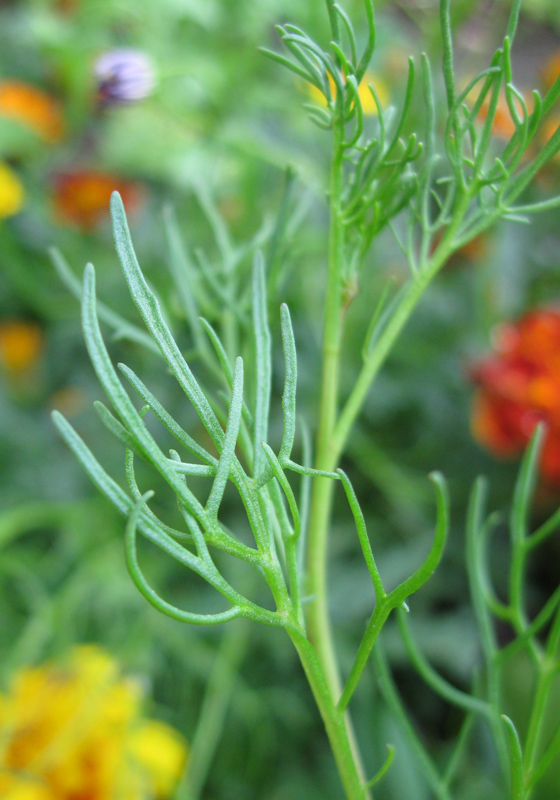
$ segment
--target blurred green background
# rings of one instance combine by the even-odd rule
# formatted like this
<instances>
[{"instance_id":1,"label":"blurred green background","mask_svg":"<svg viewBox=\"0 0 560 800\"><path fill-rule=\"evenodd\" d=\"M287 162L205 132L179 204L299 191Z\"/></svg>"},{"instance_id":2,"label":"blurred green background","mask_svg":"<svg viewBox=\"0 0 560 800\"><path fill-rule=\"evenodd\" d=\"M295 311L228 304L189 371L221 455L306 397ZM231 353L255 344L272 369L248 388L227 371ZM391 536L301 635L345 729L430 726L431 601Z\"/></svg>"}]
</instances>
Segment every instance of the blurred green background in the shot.
<instances>
[{"instance_id":1,"label":"blurred green background","mask_svg":"<svg viewBox=\"0 0 560 800\"><path fill-rule=\"evenodd\" d=\"M54 270L47 248L57 246L79 277L87 260L97 267L99 298L131 321L137 321L114 252L107 211L108 184L130 198L131 230L142 268L165 302L181 345L192 352L183 311L166 271L172 255L164 233L164 207L173 206L189 257L213 270L222 255L211 224L214 211L226 226L245 281L256 246L269 255L270 315L277 368L274 431L278 431L282 374L278 306L284 300L290 305L298 348L300 413L312 430L317 393L327 220L324 200L330 137L313 126L301 106L310 100L304 87L257 51L259 44L278 50L273 24L292 21L328 45L327 16L320 0L164 0L144 4L123 0L25 1L0 3L0 161L10 173L1 192L20 193L19 210L0 221L0 687L20 668L62 653L77 642L100 642L127 670L149 679L150 714L172 724L192 742L208 677L220 653L240 665L230 693L225 688L223 729L201 798L289 800L340 798L341 791L319 717L288 639L279 632L237 622L219 630L191 629L159 615L137 593L127 575L122 550L123 520L93 488L50 424L50 411L57 407L67 416L112 475L124 477L123 452L101 426L90 406L102 396L82 343L78 304ZM558 213L549 212L525 226L503 223L473 252L458 254L429 291L372 391L344 462L362 499L381 573L390 586L410 573L425 552L435 514L427 473L437 468L450 480L453 530L442 566L411 606L415 634L428 658L454 683L466 688L481 654L469 602L464 560L464 519L468 493L476 474L490 476L492 507L507 510L517 463L496 461L472 440L468 365L489 349L494 326L536 306L558 302L560 291ZM343 669L348 669L373 600L349 512L338 493L332 542L330 580L333 614ZM396 104L404 91L407 55L425 50L438 62L437 5L431 0L378 3L378 45L371 68ZM375 691L372 672L365 676L354 705L356 725L370 773L382 762L387 741L397 746L397 758L375 797L430 799L399 727ZM384 639L399 687L436 761L445 760L463 716L424 688L408 665L396 631L389 623ZM350 313L343 387L358 370L362 336L381 286L391 276L402 282L406 268L391 236L383 234L373 248ZM542 64L560 48L560 10L556 0L526 1L514 57L521 89L540 83ZM460 80L482 67L503 33L509 3L455 3ZM155 90L136 102L103 102L93 70L97 57L120 47L142 51L154 67ZM130 364L185 427L196 421L158 359L138 345L115 338L109 347L114 360ZM482 729L457 784L457 799L501 797L493 751ZM204 606L206 589L158 552L151 552L147 572L164 596L181 607ZM558 583L559 538L548 541L532 564L528 607L536 612ZM530 680L524 662L512 663L505 688L512 715L522 729ZM2 86L15 81L46 93L49 102L20 94L2 108ZM506 527L498 529L493 568L497 585L504 584ZM560 794L560 767L536 794L534 800L556 800ZM560 489L547 488L534 512L537 521L558 504ZM361 2L344 3L360 31ZM543 177L545 189L558 183L560 167ZM237 509L232 502L227 522L235 530ZM246 323L242 323L240 349L246 351ZM174 501L160 492L161 508Z\"/></svg>"}]
</instances>

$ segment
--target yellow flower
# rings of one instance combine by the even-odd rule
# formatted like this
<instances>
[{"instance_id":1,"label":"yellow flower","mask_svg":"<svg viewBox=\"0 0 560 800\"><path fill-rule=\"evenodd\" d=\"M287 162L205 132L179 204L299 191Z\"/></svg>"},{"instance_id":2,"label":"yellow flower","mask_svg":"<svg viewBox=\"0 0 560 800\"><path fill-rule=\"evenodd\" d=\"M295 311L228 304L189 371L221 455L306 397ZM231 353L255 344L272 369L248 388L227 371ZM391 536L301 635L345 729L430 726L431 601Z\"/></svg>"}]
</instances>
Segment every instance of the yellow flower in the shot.
<instances>
[{"instance_id":1,"label":"yellow flower","mask_svg":"<svg viewBox=\"0 0 560 800\"><path fill-rule=\"evenodd\" d=\"M24 200L24 192L23 187L19 179L13 171L4 163L0 161L0 219L12 216L16 214L21 210Z\"/></svg>"},{"instance_id":2,"label":"yellow flower","mask_svg":"<svg viewBox=\"0 0 560 800\"><path fill-rule=\"evenodd\" d=\"M368 71L360 83L358 91L364 115L369 116L377 116L378 112L375 100L369 87L370 83L374 89L382 108L386 106L389 98L389 89L387 85L383 80L373 73ZM326 106L326 101L324 96L316 87L311 84L307 84L309 94L314 102ZM329 75L329 84L332 96L336 98L336 86L331 76Z\"/></svg>"},{"instance_id":3,"label":"yellow flower","mask_svg":"<svg viewBox=\"0 0 560 800\"><path fill-rule=\"evenodd\" d=\"M43 338L40 328L36 323L19 320L11 320L7 321L0 321L0 364L6 370L13 373L22 372L29 369L35 365L41 353L43 346Z\"/></svg>"},{"instance_id":4,"label":"yellow flower","mask_svg":"<svg viewBox=\"0 0 560 800\"><path fill-rule=\"evenodd\" d=\"M118 665L107 653L95 646L82 646L74 649L66 661L21 670L15 677L7 695L0 699L0 796L6 800L147 800L165 800L172 792L182 771L186 758L186 745L178 733L163 723L140 718L140 707L143 694L139 683L121 675Z\"/></svg>"},{"instance_id":5,"label":"yellow flower","mask_svg":"<svg viewBox=\"0 0 560 800\"><path fill-rule=\"evenodd\" d=\"M0 772L0 796L5 800L57 800L47 787L33 780L28 780L14 773Z\"/></svg>"},{"instance_id":6,"label":"yellow flower","mask_svg":"<svg viewBox=\"0 0 560 800\"><path fill-rule=\"evenodd\" d=\"M62 138L64 131L64 126L61 109L57 101L47 93L31 85L15 80L0 81L0 114L13 119L29 127L45 141L49 143L55 143Z\"/></svg>"},{"instance_id":7,"label":"yellow flower","mask_svg":"<svg viewBox=\"0 0 560 800\"><path fill-rule=\"evenodd\" d=\"M177 780L177 773L185 762L185 749L182 740L177 736L173 737L172 730L166 725L153 719L143 723L132 735L129 741L128 750L129 755L141 768L147 772L151 780L154 795L158 798L164 798L170 795Z\"/></svg>"}]
</instances>

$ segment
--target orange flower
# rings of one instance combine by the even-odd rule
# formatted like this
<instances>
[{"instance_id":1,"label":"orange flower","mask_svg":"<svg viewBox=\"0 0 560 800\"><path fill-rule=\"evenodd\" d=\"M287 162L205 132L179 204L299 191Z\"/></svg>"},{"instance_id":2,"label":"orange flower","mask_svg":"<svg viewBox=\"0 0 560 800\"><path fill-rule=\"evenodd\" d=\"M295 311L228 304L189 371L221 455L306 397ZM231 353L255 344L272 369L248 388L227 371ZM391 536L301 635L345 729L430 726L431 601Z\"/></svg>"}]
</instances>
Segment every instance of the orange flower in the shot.
<instances>
[{"instance_id":1,"label":"orange flower","mask_svg":"<svg viewBox=\"0 0 560 800\"><path fill-rule=\"evenodd\" d=\"M57 216L61 221L74 224L87 231L93 230L100 221L108 215L111 193L116 190L121 194L127 212L134 212L140 204L143 194L139 185L133 182L120 179L112 175L92 170L79 171L57 174L54 179L54 205Z\"/></svg>"},{"instance_id":2,"label":"orange flower","mask_svg":"<svg viewBox=\"0 0 560 800\"><path fill-rule=\"evenodd\" d=\"M40 328L36 323L19 320L0 321L0 363L6 371L14 373L21 373L31 368L37 363L43 347L43 338Z\"/></svg>"},{"instance_id":3,"label":"orange flower","mask_svg":"<svg viewBox=\"0 0 560 800\"><path fill-rule=\"evenodd\" d=\"M529 313L517 322L500 326L496 336L496 353L471 368L471 376L478 385L472 416L472 431L479 442L497 456L513 457L521 454L539 421L544 421L547 427L541 462L541 473L544 479L553 485L560 486L560 308L547 308Z\"/></svg>"},{"instance_id":4,"label":"orange flower","mask_svg":"<svg viewBox=\"0 0 560 800\"><path fill-rule=\"evenodd\" d=\"M31 128L45 141L49 143L55 143L62 138L64 131L64 125L60 105L53 97L39 89L23 82L12 80L0 81L0 114L18 121Z\"/></svg>"},{"instance_id":5,"label":"orange flower","mask_svg":"<svg viewBox=\"0 0 560 800\"><path fill-rule=\"evenodd\" d=\"M21 670L15 677L7 695L0 698L0 796L5 800L113 800L163 800L171 795L181 774L186 758L186 746L179 734L162 722L141 719L139 711L142 691L139 683L121 676L118 664L106 653L94 645L75 648L66 661Z\"/></svg>"}]
</instances>

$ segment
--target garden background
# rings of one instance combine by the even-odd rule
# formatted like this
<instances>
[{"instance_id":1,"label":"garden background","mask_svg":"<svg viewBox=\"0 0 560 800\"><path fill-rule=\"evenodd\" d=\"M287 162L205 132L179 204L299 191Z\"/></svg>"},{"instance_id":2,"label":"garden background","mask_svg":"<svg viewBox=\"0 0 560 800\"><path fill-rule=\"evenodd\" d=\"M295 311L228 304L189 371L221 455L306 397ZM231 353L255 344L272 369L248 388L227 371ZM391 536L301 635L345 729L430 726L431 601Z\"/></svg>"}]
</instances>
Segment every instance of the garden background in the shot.
<instances>
[{"instance_id":1,"label":"garden background","mask_svg":"<svg viewBox=\"0 0 560 800\"><path fill-rule=\"evenodd\" d=\"M189 782L181 781L176 798L309 800L341 797L338 780L322 727L293 648L278 631L237 620L220 629L193 629L159 615L135 590L122 557L124 520L94 489L53 427L49 412L58 408L90 443L111 474L124 476L121 449L100 425L91 403L102 396L82 342L78 303L55 270L49 248L60 251L78 278L89 260L97 267L99 299L126 319L138 323L115 254L108 213L109 191L121 191L142 269L171 312L173 328L196 369L197 355L168 267L182 258L210 276L218 293L223 258L239 258L241 279L248 281L253 254L260 247L268 263L270 319L275 350L277 413L282 375L278 306L290 305L298 350L298 405L303 419L317 395L327 215L324 197L330 137L311 124L303 105L318 100L256 48L279 48L273 25L290 20L327 44L327 17L322 3L297 0L162 0L144 5L126 0L24 0L0 4L0 691L8 698L16 675L49 660L68 664L76 645L98 644L141 688L143 715L174 727L192 752ZM427 474L437 468L450 480L452 528L443 564L414 602L414 631L425 655L453 684L466 687L479 656L478 636L469 606L464 557L464 525L468 493L477 474L489 476L492 507L507 510L518 465L514 450L491 435L472 396L487 378L483 359L511 329L498 328L536 309L560 307L559 215L553 210L522 226L506 222L453 258L424 299L372 391L343 465L362 499L381 574L392 585L415 569L429 543L435 511ZM403 96L408 54L440 56L437 6L432 0L377 3L378 43L371 70L383 105ZM348 509L338 501L329 575L335 632L347 670L371 606L372 594ZM375 764L383 761L386 742L395 745L400 759L376 791L379 798L430 798L405 736L374 689L371 673L360 686L354 714L361 742ZM382 634L398 685L434 758L445 757L460 726L462 715L421 685L409 664L394 625ZM513 56L520 90L548 84L560 46L560 11L555 0L526 0ZM467 81L499 44L509 7L505 2L454 2L459 80ZM404 281L404 261L389 231L376 242L351 310L350 328L363 331L384 281ZM112 359L132 364L186 428L198 424L155 357L139 345L116 334L110 344ZM145 570L164 596L180 607L205 606L205 588L154 549ZM496 798L495 768L490 748L481 736L462 772L460 798ZM557 586L560 540L552 537L531 561L529 607L537 610ZM121 95L104 82L98 59L125 50L140 53L141 90L133 80ZM510 664L505 695L521 731L530 683L524 655ZM537 493L534 520L542 519L560 503L560 464L552 456ZM498 588L505 582L506 529L497 530L492 566ZM535 800L555 800L560 794L560 766L534 796ZM540 176L534 192L551 193L560 176L560 163ZM0 741L10 735L8 701L0 704ZM115 786L86 800L115 800L122 796ZM354 375L361 355L359 344L343 369ZM149 792L173 797L173 779ZM347 0L345 9L360 20L361 2ZM102 658L98 650L81 650L77 661ZM183 242L169 235L174 216ZM200 734L200 712L212 721Z\"/></svg>"}]
</instances>

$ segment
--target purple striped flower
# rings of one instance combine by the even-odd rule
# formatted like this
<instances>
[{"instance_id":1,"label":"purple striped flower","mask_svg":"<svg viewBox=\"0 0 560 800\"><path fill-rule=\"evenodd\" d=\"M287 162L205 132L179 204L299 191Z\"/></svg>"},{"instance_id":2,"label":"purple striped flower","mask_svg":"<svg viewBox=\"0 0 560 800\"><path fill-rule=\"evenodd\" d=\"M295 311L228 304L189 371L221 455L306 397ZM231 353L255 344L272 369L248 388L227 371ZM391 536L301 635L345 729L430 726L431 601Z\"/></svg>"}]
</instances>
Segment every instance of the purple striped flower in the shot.
<instances>
[{"instance_id":1,"label":"purple striped flower","mask_svg":"<svg viewBox=\"0 0 560 800\"><path fill-rule=\"evenodd\" d=\"M94 73L98 83L98 89L101 100L107 103L124 103L138 101L143 99L151 94L155 85L155 75L152 63L148 56L143 52L130 49L120 49L107 52L98 57L94 65Z\"/></svg>"}]
</instances>

